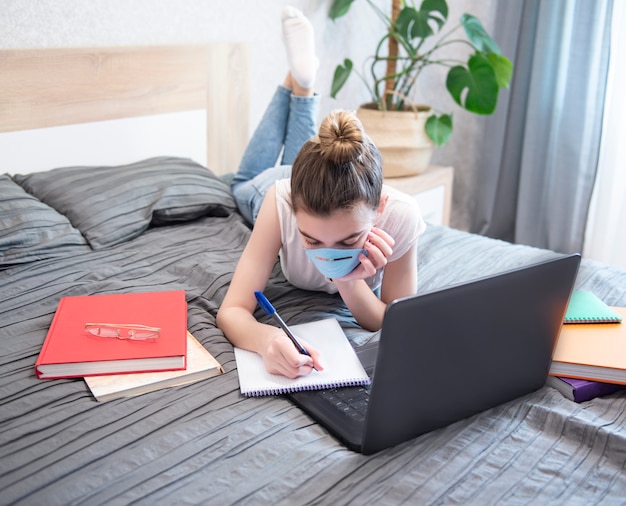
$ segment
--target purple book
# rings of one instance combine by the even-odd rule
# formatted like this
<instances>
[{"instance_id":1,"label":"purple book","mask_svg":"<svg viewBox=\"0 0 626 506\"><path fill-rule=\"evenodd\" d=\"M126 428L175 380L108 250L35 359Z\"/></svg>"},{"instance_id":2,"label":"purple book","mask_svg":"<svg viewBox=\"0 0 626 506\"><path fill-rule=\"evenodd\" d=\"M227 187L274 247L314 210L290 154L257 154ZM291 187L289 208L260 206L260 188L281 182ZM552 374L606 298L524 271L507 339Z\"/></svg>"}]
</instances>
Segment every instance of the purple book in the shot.
<instances>
[{"instance_id":1,"label":"purple book","mask_svg":"<svg viewBox=\"0 0 626 506\"><path fill-rule=\"evenodd\" d=\"M556 389L569 399L579 403L598 397L604 396L626 388L626 385L598 382L581 379L549 376L546 384Z\"/></svg>"}]
</instances>

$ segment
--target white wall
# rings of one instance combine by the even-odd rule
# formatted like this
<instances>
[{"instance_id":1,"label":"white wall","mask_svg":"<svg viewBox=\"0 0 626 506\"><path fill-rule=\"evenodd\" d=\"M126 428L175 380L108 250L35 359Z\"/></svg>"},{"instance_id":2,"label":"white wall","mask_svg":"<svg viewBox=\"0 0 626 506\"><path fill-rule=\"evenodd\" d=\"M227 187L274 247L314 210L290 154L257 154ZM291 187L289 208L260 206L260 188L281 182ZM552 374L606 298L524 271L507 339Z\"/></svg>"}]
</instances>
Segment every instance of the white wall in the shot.
<instances>
[{"instance_id":1,"label":"white wall","mask_svg":"<svg viewBox=\"0 0 626 506\"><path fill-rule=\"evenodd\" d=\"M348 15L334 24L326 15L332 0L36 0L0 0L0 48L9 48L171 44L231 40L251 42L252 86L250 121L251 129L256 126L271 95L287 70L286 59L281 39L280 18L282 7L289 4L300 8L314 24L320 65L317 86L320 93L326 95L322 101L321 116L336 107L356 109L360 103L368 101L367 91L357 78L352 79L336 101L327 97L334 67L348 55L358 65L373 52L374 45L383 33L384 28L364 0L356 1ZM445 112L454 112L455 130L451 144L435 153L434 162L457 167L452 225L465 229L465 210L473 186L474 140L479 134L483 119L466 113L457 107L442 88L441 71L426 75L416 101L434 103ZM463 12L471 12L482 20L487 30L491 32L493 5L498 0L450 0L450 19L457 20ZM389 0L375 0L383 9L388 10Z\"/></svg>"}]
</instances>

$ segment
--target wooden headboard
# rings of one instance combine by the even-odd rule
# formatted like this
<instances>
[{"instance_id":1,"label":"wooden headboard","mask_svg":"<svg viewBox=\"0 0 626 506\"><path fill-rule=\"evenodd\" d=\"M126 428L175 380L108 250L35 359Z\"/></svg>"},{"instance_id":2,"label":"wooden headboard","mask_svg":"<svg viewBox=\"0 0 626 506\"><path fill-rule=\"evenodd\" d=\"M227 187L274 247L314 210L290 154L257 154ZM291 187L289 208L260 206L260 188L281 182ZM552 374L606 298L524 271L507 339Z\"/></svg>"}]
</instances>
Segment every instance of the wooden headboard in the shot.
<instances>
[{"instance_id":1,"label":"wooden headboard","mask_svg":"<svg viewBox=\"0 0 626 506\"><path fill-rule=\"evenodd\" d=\"M218 174L235 171L248 139L249 107L249 51L246 44L225 42L195 45L0 50L0 133L107 120L202 109L206 109L207 139L207 165Z\"/></svg>"}]
</instances>

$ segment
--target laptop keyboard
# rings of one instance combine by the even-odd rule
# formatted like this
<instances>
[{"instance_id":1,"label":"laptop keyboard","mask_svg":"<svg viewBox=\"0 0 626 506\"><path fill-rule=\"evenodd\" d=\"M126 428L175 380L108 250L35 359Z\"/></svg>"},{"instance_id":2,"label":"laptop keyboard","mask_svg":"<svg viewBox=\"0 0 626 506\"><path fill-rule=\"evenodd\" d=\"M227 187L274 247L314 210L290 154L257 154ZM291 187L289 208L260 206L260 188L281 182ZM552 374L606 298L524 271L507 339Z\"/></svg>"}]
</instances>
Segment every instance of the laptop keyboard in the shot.
<instances>
[{"instance_id":1,"label":"laptop keyboard","mask_svg":"<svg viewBox=\"0 0 626 506\"><path fill-rule=\"evenodd\" d=\"M345 387L320 390L320 396L340 411L350 418L356 421L363 422L367 411L369 400L369 386L357 386L353 387Z\"/></svg>"}]
</instances>

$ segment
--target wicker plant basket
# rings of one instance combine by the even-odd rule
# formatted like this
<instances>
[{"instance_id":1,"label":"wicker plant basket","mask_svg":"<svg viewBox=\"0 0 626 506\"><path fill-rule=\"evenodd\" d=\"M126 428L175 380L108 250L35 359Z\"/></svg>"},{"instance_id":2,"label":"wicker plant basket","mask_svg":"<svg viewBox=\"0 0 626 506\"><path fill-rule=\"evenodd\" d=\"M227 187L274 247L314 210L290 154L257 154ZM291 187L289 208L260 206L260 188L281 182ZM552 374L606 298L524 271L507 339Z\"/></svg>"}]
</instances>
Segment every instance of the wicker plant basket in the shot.
<instances>
[{"instance_id":1,"label":"wicker plant basket","mask_svg":"<svg viewBox=\"0 0 626 506\"><path fill-rule=\"evenodd\" d=\"M363 125L365 130L382 154L384 177L400 177L420 174L428 168L431 160L434 144L427 136L425 132L425 123L431 112L431 108L427 106L419 106L403 111L379 111L374 103L363 104L356 113Z\"/></svg>"}]
</instances>

